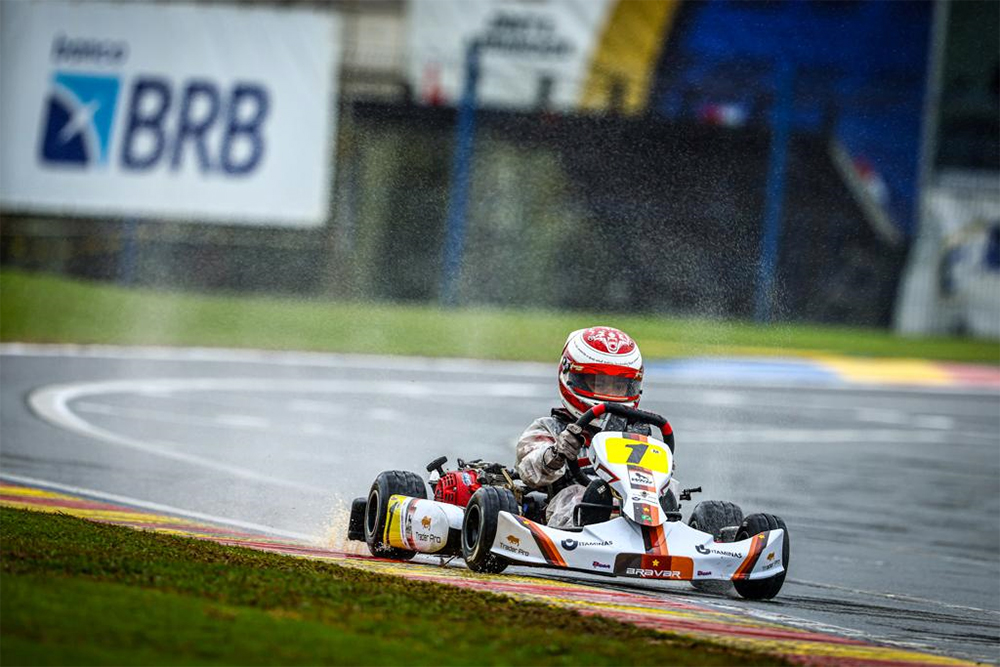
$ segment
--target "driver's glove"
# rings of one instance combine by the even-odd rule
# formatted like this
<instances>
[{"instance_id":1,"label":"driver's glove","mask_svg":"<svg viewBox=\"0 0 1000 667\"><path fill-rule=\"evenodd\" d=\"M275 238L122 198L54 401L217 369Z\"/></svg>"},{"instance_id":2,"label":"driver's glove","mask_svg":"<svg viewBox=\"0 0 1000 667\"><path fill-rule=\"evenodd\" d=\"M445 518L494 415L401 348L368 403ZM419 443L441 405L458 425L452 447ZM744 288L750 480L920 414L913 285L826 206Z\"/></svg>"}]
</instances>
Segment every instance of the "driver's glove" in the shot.
<instances>
[{"instance_id":1,"label":"driver's glove","mask_svg":"<svg viewBox=\"0 0 1000 667\"><path fill-rule=\"evenodd\" d=\"M565 461L578 459L579 450L584 446L584 439L582 433L582 427L576 424L570 424L557 436L552 447L555 455L546 458L546 465L552 469L556 469L562 466Z\"/></svg>"}]
</instances>

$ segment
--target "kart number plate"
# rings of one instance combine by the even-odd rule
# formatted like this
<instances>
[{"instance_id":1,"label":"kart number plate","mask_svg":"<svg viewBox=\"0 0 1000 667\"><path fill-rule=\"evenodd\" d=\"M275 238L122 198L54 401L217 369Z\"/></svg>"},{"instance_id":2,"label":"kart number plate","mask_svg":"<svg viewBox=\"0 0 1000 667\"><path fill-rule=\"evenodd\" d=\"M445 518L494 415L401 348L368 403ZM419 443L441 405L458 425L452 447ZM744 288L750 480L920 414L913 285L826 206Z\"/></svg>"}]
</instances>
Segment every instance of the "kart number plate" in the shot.
<instances>
[{"instance_id":1,"label":"kart number plate","mask_svg":"<svg viewBox=\"0 0 1000 667\"><path fill-rule=\"evenodd\" d=\"M610 438L605 442L605 446L608 462L615 464L625 464L643 467L653 471L665 474L670 473L670 459L668 450L657 445L625 438Z\"/></svg>"}]
</instances>

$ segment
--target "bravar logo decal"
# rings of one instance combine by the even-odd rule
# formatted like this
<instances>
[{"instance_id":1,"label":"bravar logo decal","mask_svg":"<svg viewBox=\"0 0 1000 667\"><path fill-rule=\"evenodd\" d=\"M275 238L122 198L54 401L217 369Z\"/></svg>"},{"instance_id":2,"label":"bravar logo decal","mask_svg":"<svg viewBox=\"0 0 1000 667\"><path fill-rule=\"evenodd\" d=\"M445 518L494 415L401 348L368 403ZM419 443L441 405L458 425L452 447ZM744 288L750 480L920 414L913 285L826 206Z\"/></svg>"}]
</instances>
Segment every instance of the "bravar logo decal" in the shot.
<instances>
[{"instance_id":1,"label":"bravar logo decal","mask_svg":"<svg viewBox=\"0 0 1000 667\"><path fill-rule=\"evenodd\" d=\"M680 571L642 568L629 567L625 570L627 575L636 576L643 578L654 578L679 579L681 575Z\"/></svg>"}]
</instances>

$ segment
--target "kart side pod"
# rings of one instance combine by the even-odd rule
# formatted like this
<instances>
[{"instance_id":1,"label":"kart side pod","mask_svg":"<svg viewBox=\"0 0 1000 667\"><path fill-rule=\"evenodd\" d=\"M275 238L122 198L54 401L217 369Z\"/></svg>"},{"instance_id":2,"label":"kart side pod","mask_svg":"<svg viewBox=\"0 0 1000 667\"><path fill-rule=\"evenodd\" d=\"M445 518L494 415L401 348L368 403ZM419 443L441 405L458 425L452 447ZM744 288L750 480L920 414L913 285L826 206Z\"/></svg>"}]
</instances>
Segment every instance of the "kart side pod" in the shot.
<instances>
[{"instance_id":1,"label":"kart side pod","mask_svg":"<svg viewBox=\"0 0 1000 667\"><path fill-rule=\"evenodd\" d=\"M388 500L384 534L381 540L389 546L414 552L444 556L461 554L461 534L464 512L462 508L451 504L401 495L391 495ZM354 501L351 518L352 530L355 524L363 526L365 508L363 499ZM360 539L364 539L362 528Z\"/></svg>"}]
</instances>

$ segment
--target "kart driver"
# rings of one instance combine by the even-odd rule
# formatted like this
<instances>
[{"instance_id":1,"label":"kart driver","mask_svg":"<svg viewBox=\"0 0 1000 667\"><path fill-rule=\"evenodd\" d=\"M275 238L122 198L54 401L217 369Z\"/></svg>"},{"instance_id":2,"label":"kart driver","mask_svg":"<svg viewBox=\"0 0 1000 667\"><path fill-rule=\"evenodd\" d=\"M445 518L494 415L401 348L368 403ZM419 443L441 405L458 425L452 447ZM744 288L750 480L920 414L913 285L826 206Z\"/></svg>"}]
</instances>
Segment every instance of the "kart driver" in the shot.
<instances>
[{"instance_id":1,"label":"kart driver","mask_svg":"<svg viewBox=\"0 0 1000 667\"><path fill-rule=\"evenodd\" d=\"M627 334L615 328L599 326L576 331L570 334L563 349L558 372L558 383L563 407L553 409L550 416L537 419L521 434L516 446L516 469L522 481L532 489L548 491L549 500L546 510L546 524L557 529L574 526L573 510L583 499L585 487L574 482L569 474L565 461L576 458L582 468L591 465L585 449L598 429L589 426L582 429L574 423L584 412L598 403L617 402L635 408L640 400L643 372L643 363L638 346Z\"/></svg>"}]
</instances>

